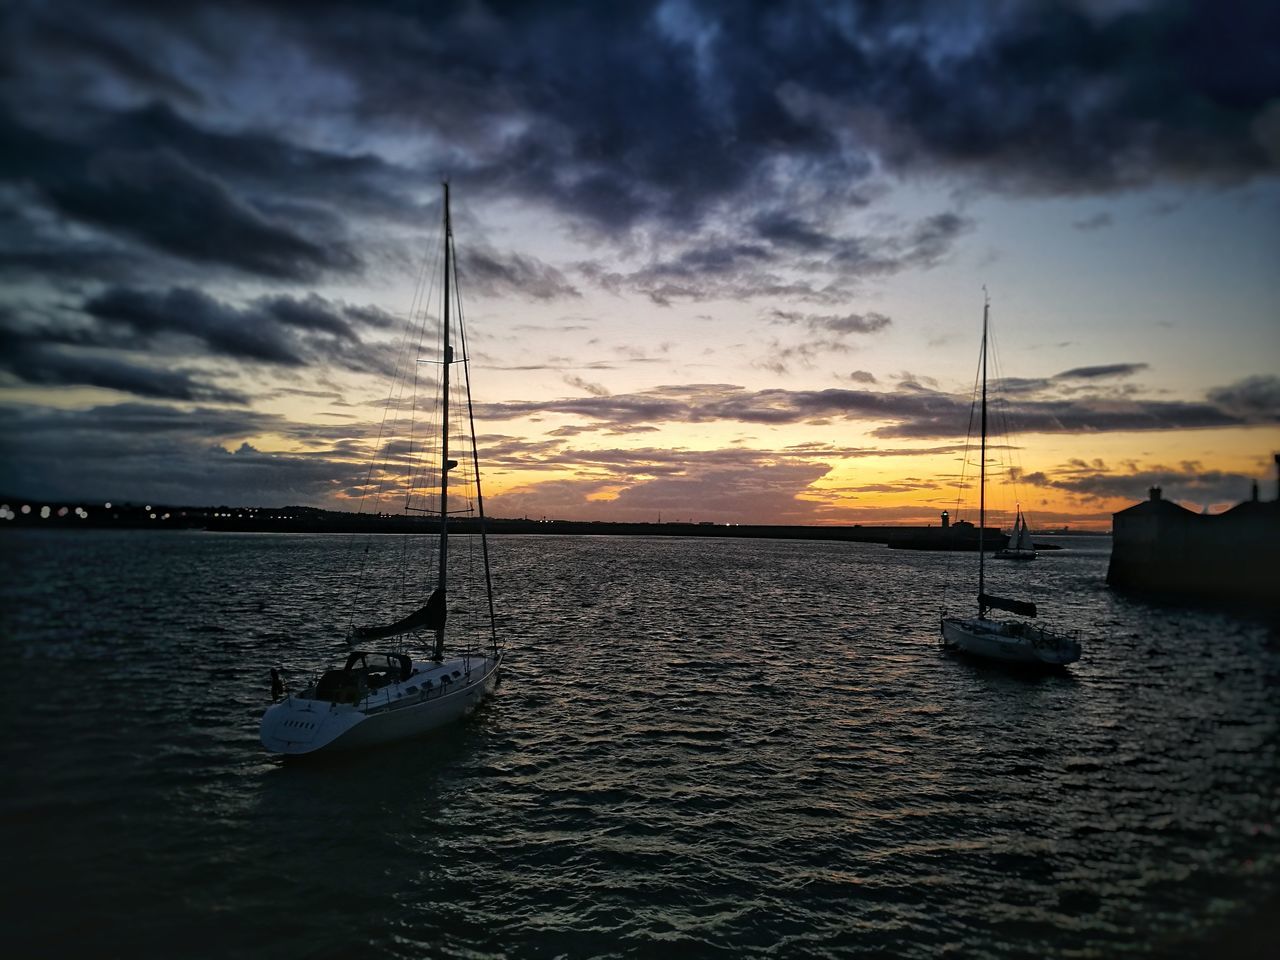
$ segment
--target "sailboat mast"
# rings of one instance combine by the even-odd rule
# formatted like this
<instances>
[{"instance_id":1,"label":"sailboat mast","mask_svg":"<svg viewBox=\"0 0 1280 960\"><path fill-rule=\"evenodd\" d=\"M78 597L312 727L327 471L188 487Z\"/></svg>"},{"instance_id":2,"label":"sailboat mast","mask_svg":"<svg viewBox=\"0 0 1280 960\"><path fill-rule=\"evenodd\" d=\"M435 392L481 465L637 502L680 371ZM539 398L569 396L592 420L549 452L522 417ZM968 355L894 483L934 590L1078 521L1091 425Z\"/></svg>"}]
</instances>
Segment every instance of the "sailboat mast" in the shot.
<instances>
[{"instance_id":1,"label":"sailboat mast","mask_svg":"<svg viewBox=\"0 0 1280 960\"><path fill-rule=\"evenodd\" d=\"M979 564L979 619L985 614L983 603L985 569L984 565L985 497L985 479L986 447L988 424L987 395L987 356L989 301L984 292L984 305L981 368L982 374L980 464L980 506L978 540Z\"/></svg>"},{"instance_id":2,"label":"sailboat mast","mask_svg":"<svg viewBox=\"0 0 1280 960\"><path fill-rule=\"evenodd\" d=\"M447 602L448 476L452 464L449 458L449 407L450 369L453 359L453 351L450 341L450 297L451 251L452 243L449 198L449 186L446 181L443 185L444 217L444 271L442 332L443 340L441 438L440 519L438 574L438 589ZM443 659L445 624L443 616L435 629L435 639L433 657L437 662Z\"/></svg>"}]
</instances>

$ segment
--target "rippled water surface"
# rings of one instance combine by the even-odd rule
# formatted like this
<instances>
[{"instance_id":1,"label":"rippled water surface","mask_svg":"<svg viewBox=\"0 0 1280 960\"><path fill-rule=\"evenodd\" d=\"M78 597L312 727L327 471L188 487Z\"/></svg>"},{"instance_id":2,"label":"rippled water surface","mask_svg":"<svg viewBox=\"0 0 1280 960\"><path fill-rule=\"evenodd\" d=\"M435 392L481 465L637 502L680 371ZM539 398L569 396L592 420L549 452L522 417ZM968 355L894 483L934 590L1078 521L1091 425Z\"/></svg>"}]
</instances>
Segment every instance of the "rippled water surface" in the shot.
<instances>
[{"instance_id":1,"label":"rippled water surface","mask_svg":"<svg viewBox=\"0 0 1280 960\"><path fill-rule=\"evenodd\" d=\"M261 751L256 735L274 663L298 678L342 655L340 633L351 541L343 536L8 532L0 539L3 744L7 785L0 800L4 923L8 956L350 957L525 956L1175 956L1253 923L1280 891L1279 643L1272 627L1219 613L1174 610L1114 596L1103 585L1109 541L1079 538L1030 565L994 565L995 590L1036 600L1048 621L1081 629L1086 657L1064 675L1032 677L958 659L936 647L938 613L969 606L972 557L898 552L874 545L709 539L504 537L493 544L508 664L496 698L448 734L334 761L284 764ZM374 569L393 548L393 538L375 538Z\"/></svg>"}]
</instances>

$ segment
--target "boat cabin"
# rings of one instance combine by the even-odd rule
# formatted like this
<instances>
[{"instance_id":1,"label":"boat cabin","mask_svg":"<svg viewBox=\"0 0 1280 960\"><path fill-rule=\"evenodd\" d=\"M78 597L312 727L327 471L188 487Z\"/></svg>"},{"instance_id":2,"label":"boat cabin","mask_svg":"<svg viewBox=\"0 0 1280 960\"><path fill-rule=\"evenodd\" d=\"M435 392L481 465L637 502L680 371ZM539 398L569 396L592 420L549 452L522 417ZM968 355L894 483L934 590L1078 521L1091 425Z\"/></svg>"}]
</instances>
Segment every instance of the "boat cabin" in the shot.
<instances>
[{"instance_id":1,"label":"boat cabin","mask_svg":"<svg viewBox=\"0 0 1280 960\"><path fill-rule=\"evenodd\" d=\"M402 654L376 654L357 650L349 655L343 668L326 670L320 678L314 690L314 699L343 703L356 703L369 693L391 684L407 680L413 673L411 658Z\"/></svg>"}]
</instances>

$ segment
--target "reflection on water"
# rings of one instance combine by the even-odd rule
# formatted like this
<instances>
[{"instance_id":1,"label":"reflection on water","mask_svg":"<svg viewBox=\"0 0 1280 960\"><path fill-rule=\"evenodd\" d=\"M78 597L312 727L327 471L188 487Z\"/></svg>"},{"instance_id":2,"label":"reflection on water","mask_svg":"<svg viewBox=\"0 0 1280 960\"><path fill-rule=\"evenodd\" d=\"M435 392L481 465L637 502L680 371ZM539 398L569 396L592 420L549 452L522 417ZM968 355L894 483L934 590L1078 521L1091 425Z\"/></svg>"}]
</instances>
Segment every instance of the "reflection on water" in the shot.
<instances>
[{"instance_id":1,"label":"reflection on water","mask_svg":"<svg viewBox=\"0 0 1280 960\"><path fill-rule=\"evenodd\" d=\"M873 545L696 539L498 538L493 550L509 664L495 699L447 735L318 763L285 764L262 753L256 737L273 663L299 678L342 654L347 537L166 533L37 534L27 530L2 538L4 693L0 705L11 786L3 798L6 924L24 957L62 953L346 957L364 945L385 956L728 955L1126 955L1211 942L1280 891L1278 738L1280 647L1267 627L1218 613L1175 611L1118 598L1105 589L1106 541L1061 540L1072 548L995 570L992 588L1037 601L1047 616L1087 637L1085 658L1066 674L1029 676L946 656L936 646L939 613L971 604L971 571L960 557L890 551ZM400 540L376 537L370 563L389 582Z\"/></svg>"}]
</instances>

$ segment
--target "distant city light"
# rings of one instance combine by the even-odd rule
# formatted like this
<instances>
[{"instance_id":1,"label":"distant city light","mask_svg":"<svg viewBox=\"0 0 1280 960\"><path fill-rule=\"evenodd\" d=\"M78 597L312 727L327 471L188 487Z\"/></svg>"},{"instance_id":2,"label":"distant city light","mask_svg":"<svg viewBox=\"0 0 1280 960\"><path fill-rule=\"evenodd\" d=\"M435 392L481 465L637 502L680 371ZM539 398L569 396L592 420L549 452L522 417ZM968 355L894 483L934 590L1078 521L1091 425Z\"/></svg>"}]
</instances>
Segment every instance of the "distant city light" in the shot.
<instances>
[{"instance_id":1,"label":"distant city light","mask_svg":"<svg viewBox=\"0 0 1280 960\"><path fill-rule=\"evenodd\" d=\"M41 508L40 512L40 516L42 519L46 519L50 516L51 512L50 507L46 505Z\"/></svg>"},{"instance_id":2,"label":"distant city light","mask_svg":"<svg viewBox=\"0 0 1280 960\"><path fill-rule=\"evenodd\" d=\"M106 509L111 509L112 507L112 503L107 501L104 505L105 510Z\"/></svg>"},{"instance_id":3,"label":"distant city light","mask_svg":"<svg viewBox=\"0 0 1280 960\"><path fill-rule=\"evenodd\" d=\"M156 515L153 511L151 514L150 512L150 519L156 519Z\"/></svg>"},{"instance_id":4,"label":"distant city light","mask_svg":"<svg viewBox=\"0 0 1280 960\"><path fill-rule=\"evenodd\" d=\"M151 511L152 508L151 505L147 505L143 508L147 511Z\"/></svg>"},{"instance_id":5,"label":"distant city light","mask_svg":"<svg viewBox=\"0 0 1280 960\"><path fill-rule=\"evenodd\" d=\"M24 515L26 514L30 514L31 510L30 505L24 505L21 507L21 511Z\"/></svg>"}]
</instances>

